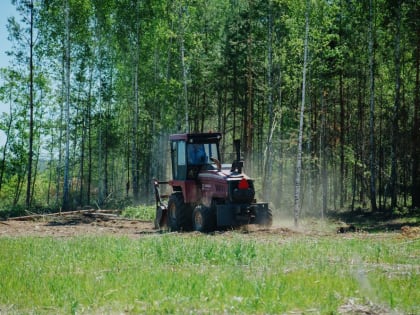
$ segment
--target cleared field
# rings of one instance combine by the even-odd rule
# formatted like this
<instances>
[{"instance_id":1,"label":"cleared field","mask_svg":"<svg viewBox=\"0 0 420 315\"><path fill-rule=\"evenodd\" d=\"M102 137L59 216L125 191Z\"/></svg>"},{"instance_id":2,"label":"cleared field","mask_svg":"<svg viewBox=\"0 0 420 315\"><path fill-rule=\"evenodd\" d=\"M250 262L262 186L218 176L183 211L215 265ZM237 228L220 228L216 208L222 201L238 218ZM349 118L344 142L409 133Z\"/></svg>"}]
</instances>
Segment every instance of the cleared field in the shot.
<instances>
[{"instance_id":1,"label":"cleared field","mask_svg":"<svg viewBox=\"0 0 420 315\"><path fill-rule=\"evenodd\" d=\"M46 222L21 222L15 225L10 220L1 224L0 231L17 229L21 224L25 225L27 237L23 233L2 233L0 239L0 314L122 314L298 314L420 314L420 235L407 230L402 233L356 233L336 234L334 229L299 231L278 227L267 230L248 229L220 232L209 235L194 233L156 233L151 229L134 228L138 223L107 222L108 230L97 221L73 224L79 231L89 224L91 233L58 233L73 225L60 226ZM38 231L49 227L54 231L42 237ZM123 229L125 224L133 229Z\"/></svg>"}]
</instances>

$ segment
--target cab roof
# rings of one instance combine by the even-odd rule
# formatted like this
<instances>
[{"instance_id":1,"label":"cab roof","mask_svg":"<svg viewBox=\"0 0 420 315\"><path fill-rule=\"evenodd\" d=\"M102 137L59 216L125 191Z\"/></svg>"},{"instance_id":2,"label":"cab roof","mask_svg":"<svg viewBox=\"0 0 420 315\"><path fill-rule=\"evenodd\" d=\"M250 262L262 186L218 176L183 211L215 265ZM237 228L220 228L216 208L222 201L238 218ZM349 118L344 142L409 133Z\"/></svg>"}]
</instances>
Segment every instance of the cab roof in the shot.
<instances>
[{"instance_id":1,"label":"cab roof","mask_svg":"<svg viewBox=\"0 0 420 315\"><path fill-rule=\"evenodd\" d=\"M219 142L222 137L221 133L217 132L213 132L215 133L190 133L176 134L170 135L170 141L176 141L183 140L189 143L215 143Z\"/></svg>"}]
</instances>

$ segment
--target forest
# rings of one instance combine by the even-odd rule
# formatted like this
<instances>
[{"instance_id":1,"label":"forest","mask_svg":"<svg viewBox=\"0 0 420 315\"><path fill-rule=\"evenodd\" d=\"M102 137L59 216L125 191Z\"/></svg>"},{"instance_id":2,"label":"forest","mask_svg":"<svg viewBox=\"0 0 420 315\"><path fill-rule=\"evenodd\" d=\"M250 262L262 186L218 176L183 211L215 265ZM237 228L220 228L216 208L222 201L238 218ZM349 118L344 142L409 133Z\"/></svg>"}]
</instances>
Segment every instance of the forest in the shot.
<instances>
[{"instance_id":1,"label":"forest","mask_svg":"<svg viewBox=\"0 0 420 315\"><path fill-rule=\"evenodd\" d=\"M87 207L120 207L153 202L153 178L170 179L168 136L173 133L220 131L223 135L221 151L224 163L231 163L234 156L233 139L241 140L246 173L255 178L259 193L258 198L270 202L276 214L322 216L332 211L360 209L393 213L412 213L420 210L420 2L414 0L106 0L12 0L18 14L7 19L8 38L13 48L7 52L11 59L10 65L0 70L0 100L8 109L0 114L0 132L5 141L0 146L0 212L14 213L67 210Z\"/></svg>"}]
</instances>

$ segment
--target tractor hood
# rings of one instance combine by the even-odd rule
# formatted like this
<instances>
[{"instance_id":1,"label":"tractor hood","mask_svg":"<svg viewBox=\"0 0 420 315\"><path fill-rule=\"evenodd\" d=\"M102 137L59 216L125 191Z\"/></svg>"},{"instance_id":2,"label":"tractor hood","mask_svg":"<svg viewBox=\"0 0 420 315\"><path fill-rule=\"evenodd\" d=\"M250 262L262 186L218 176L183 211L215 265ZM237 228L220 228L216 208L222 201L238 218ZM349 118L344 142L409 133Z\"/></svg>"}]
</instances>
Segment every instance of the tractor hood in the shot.
<instances>
[{"instance_id":1,"label":"tractor hood","mask_svg":"<svg viewBox=\"0 0 420 315\"><path fill-rule=\"evenodd\" d=\"M223 168L220 170L202 170L198 175L198 179L201 183L204 180L208 180L233 181L238 181L244 178L247 180L252 180L250 177L243 173L239 173L230 171L230 169L227 169Z\"/></svg>"},{"instance_id":2,"label":"tractor hood","mask_svg":"<svg viewBox=\"0 0 420 315\"><path fill-rule=\"evenodd\" d=\"M244 173L233 172L225 169L219 170L203 170L199 173L197 178L199 185L201 185L202 198L203 204L210 206L210 202L214 199L225 200L231 203L249 203L254 200L255 192L253 182L253 180Z\"/></svg>"}]
</instances>

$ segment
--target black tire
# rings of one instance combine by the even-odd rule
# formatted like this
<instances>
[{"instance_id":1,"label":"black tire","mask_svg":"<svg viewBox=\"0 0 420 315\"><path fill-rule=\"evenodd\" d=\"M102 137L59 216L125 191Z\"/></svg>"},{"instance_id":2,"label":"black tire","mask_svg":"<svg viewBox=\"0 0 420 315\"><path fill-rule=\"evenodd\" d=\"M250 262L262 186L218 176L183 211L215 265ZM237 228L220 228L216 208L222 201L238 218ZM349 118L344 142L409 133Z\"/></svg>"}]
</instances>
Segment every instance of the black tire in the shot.
<instances>
[{"instance_id":1,"label":"black tire","mask_svg":"<svg viewBox=\"0 0 420 315\"><path fill-rule=\"evenodd\" d=\"M201 232L210 232L215 230L216 224L216 218L214 213L210 208L203 205L199 205L197 206L196 206L193 212L192 218L193 230Z\"/></svg>"},{"instance_id":2,"label":"black tire","mask_svg":"<svg viewBox=\"0 0 420 315\"><path fill-rule=\"evenodd\" d=\"M267 211L258 211L255 222L258 225L266 227L271 227L273 222L273 218L272 211L270 208L267 208Z\"/></svg>"},{"instance_id":3,"label":"black tire","mask_svg":"<svg viewBox=\"0 0 420 315\"><path fill-rule=\"evenodd\" d=\"M191 220L191 209L186 203L185 205L182 193L173 193L169 198L168 204L167 223L168 227L170 231L180 231L191 230L192 223Z\"/></svg>"}]
</instances>

